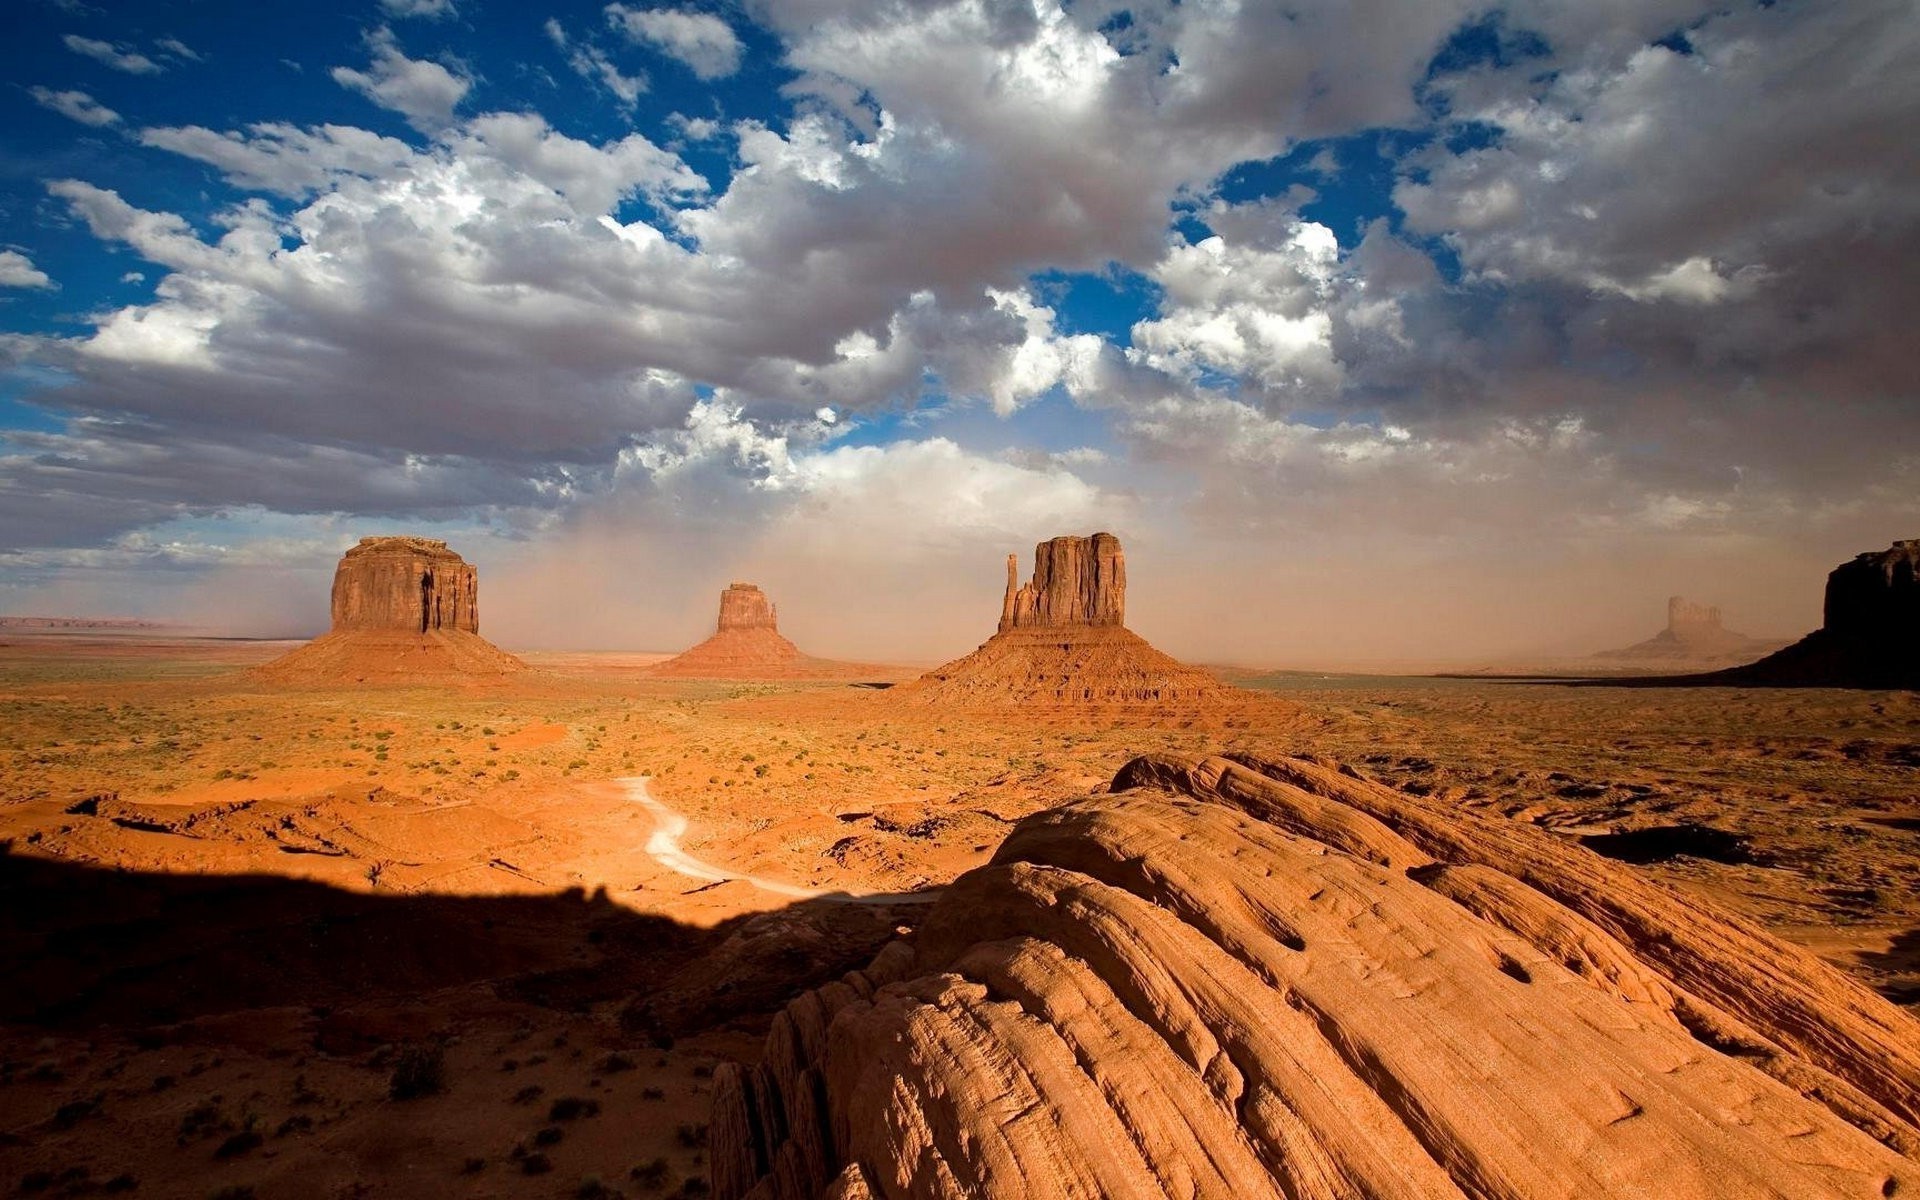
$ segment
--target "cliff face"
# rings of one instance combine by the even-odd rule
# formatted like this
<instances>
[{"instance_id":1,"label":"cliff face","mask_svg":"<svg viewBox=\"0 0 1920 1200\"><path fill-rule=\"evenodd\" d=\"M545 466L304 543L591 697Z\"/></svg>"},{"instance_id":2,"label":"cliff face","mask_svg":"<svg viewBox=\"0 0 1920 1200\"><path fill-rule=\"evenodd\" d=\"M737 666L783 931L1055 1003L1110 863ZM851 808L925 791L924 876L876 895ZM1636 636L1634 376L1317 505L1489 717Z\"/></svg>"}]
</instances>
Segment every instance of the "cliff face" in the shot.
<instances>
[{"instance_id":1,"label":"cliff face","mask_svg":"<svg viewBox=\"0 0 1920 1200\"><path fill-rule=\"evenodd\" d=\"M1762 686L1820 686L1920 689L1920 542L1920 538L1894 542L1887 550L1862 554L1830 571L1826 585L1823 627L1798 642L1747 667L1700 678L1701 682Z\"/></svg>"},{"instance_id":2,"label":"cliff face","mask_svg":"<svg viewBox=\"0 0 1920 1200\"><path fill-rule=\"evenodd\" d=\"M759 587L750 583L733 582L722 592L716 631L722 633L737 630L777 630L775 609Z\"/></svg>"},{"instance_id":3,"label":"cliff face","mask_svg":"<svg viewBox=\"0 0 1920 1200\"><path fill-rule=\"evenodd\" d=\"M1920 637L1920 538L1895 542L1888 550L1862 554L1830 572L1825 593L1823 630L1838 637L1868 641L1911 641Z\"/></svg>"},{"instance_id":4,"label":"cliff face","mask_svg":"<svg viewBox=\"0 0 1920 1200\"><path fill-rule=\"evenodd\" d=\"M1027 584L1016 587L1017 569L1015 556L1009 555L1007 585L999 628L1003 632L1014 628L1124 625L1126 577L1124 555L1116 536L1102 532L1088 537L1062 536L1037 544L1033 577Z\"/></svg>"},{"instance_id":5,"label":"cliff face","mask_svg":"<svg viewBox=\"0 0 1920 1200\"><path fill-rule=\"evenodd\" d=\"M1024 818L988 864L950 885L910 938L890 944L866 969L796 999L773 1023L761 1063L716 1070L710 1133L716 1200L1137 1197L1334 1198L1890 1196L1920 1187L1920 1023L1803 950L1540 830L1381 787L1321 761L1154 754L1128 763L1105 793Z\"/></svg>"},{"instance_id":6,"label":"cliff face","mask_svg":"<svg viewBox=\"0 0 1920 1200\"><path fill-rule=\"evenodd\" d=\"M1712 636L1722 632L1721 610L1717 607L1697 604L1677 595L1669 598L1667 631L1684 640L1691 637Z\"/></svg>"},{"instance_id":7,"label":"cliff face","mask_svg":"<svg viewBox=\"0 0 1920 1200\"><path fill-rule=\"evenodd\" d=\"M367 537L347 552L338 565L332 591L332 630L376 630L424 633L441 629L478 633L477 571L443 541L411 537Z\"/></svg>"},{"instance_id":8,"label":"cliff face","mask_svg":"<svg viewBox=\"0 0 1920 1200\"><path fill-rule=\"evenodd\" d=\"M1181 707L1218 700L1228 691L1211 675L1170 658L1124 627L1126 566L1119 540L1109 533L1059 537L1037 544L1033 578L1020 585L1016 556L1008 557L1006 585L997 633L973 652L894 690L902 699L915 702L987 705L1067 706L1102 705Z\"/></svg>"}]
</instances>

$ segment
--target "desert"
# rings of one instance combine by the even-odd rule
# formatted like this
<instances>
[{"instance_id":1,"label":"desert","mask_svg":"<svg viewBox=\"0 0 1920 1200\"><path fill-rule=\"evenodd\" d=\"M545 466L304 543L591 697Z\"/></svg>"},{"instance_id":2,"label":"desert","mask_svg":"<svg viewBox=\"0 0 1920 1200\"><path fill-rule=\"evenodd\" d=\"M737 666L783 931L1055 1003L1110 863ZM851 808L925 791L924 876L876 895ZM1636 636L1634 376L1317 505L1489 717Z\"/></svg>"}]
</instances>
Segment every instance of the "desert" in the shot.
<instances>
[{"instance_id":1,"label":"desert","mask_svg":"<svg viewBox=\"0 0 1920 1200\"><path fill-rule=\"evenodd\" d=\"M1031 668L984 649L941 668L797 671L784 656L757 682L680 677L616 654L437 659L396 642L388 671L368 676L359 651L329 676L275 668L302 655L279 644L37 631L4 645L4 950L11 966L0 1049L6 1171L22 1192L289 1196L1162 1194L1613 1194L1657 1180L1689 1194L1893 1195L1920 1175L1920 808L1920 702L1910 690L1592 687L1560 682L1238 673L1236 687L1139 643L1123 661L1059 648L1126 631L1121 546L1105 535L1041 542L1032 584L1011 572L996 640L1037 626L1054 647ZM378 638L437 641L411 606L380 618ZM771 609L755 595L722 607L721 623L771 625ZM335 639L362 592L335 588Z\"/></svg>"}]
</instances>

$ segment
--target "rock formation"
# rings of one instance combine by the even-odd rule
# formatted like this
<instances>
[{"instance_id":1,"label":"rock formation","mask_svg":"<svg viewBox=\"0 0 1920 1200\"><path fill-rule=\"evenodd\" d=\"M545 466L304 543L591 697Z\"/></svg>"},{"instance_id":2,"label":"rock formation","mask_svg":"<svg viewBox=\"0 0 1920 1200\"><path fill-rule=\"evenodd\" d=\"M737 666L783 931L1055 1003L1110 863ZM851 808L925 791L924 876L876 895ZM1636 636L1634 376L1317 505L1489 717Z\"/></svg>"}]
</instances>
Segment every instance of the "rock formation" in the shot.
<instances>
[{"instance_id":1,"label":"rock formation","mask_svg":"<svg viewBox=\"0 0 1920 1200\"><path fill-rule=\"evenodd\" d=\"M1720 608L1697 604L1677 595L1669 599L1667 628L1655 636L1625 648L1601 652L1594 657L1622 667L1640 666L1661 670L1680 668L1702 669L1747 663L1783 646L1783 641L1759 639L1723 628Z\"/></svg>"},{"instance_id":2,"label":"rock formation","mask_svg":"<svg viewBox=\"0 0 1920 1200\"><path fill-rule=\"evenodd\" d=\"M1920 689L1920 538L1894 542L1886 551L1864 553L1832 570L1826 584L1823 627L1796 643L1746 667L1699 677L1696 682L1770 686L1827 686Z\"/></svg>"},{"instance_id":3,"label":"rock formation","mask_svg":"<svg viewBox=\"0 0 1920 1200\"><path fill-rule=\"evenodd\" d=\"M1010 554L998 632L971 654L945 665L897 690L902 696L929 703L1049 705L1185 705L1217 699L1227 691L1212 675L1166 656L1124 626L1126 571L1119 540L1109 533L1059 537L1037 544L1033 578L1020 585L1016 558Z\"/></svg>"},{"instance_id":4,"label":"rock formation","mask_svg":"<svg viewBox=\"0 0 1920 1200\"><path fill-rule=\"evenodd\" d=\"M650 669L653 674L672 677L724 679L767 679L830 676L855 669L848 665L808 657L777 631L776 610L759 586L735 581L722 591L715 634L685 652Z\"/></svg>"},{"instance_id":5,"label":"rock formation","mask_svg":"<svg viewBox=\"0 0 1920 1200\"><path fill-rule=\"evenodd\" d=\"M433 675L497 675L525 669L523 663L479 636L477 571L443 541L414 537L366 537L342 556L331 591L331 632L255 670L262 677L286 681L348 682L399 681Z\"/></svg>"},{"instance_id":6,"label":"rock formation","mask_svg":"<svg viewBox=\"0 0 1920 1200\"><path fill-rule=\"evenodd\" d=\"M1920 1185L1920 1022L1800 949L1545 831L1387 789L1317 760L1156 754L1129 762L1107 793L1023 819L990 862L949 887L912 938L889 944L867 968L792 1001L772 1025L761 1063L717 1070L710 1131L717 1200L810 1200L817 1197L1289 1197L1902 1197Z\"/></svg>"}]
</instances>

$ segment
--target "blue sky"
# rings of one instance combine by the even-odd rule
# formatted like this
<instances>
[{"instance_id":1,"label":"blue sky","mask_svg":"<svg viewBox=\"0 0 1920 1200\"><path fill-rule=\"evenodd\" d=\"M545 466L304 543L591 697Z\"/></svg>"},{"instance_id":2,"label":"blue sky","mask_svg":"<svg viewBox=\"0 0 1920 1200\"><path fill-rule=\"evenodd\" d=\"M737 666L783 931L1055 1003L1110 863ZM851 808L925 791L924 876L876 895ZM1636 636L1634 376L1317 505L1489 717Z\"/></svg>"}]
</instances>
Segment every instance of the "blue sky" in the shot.
<instances>
[{"instance_id":1,"label":"blue sky","mask_svg":"<svg viewBox=\"0 0 1920 1200\"><path fill-rule=\"evenodd\" d=\"M1753 632L1793 632L1814 620L1825 566L1914 530L1920 465L1911 339L1920 183L1910 132L1920 115L1920 21L1905 3L1319 4L795 0L696 5L391 0L281 11L220 3L21 3L8 9L0 126L0 612L138 613L256 632L306 630L323 618L325 572L363 532L437 530L484 566L501 636L524 644L667 645L698 629L720 582L759 576L823 653L918 657L965 645L1001 554L1053 533L1115 528L1136 558L1136 623L1182 653L1254 661L1476 656L1637 635L1670 591L1699 593ZM546 579L617 559L649 581L598 566L566 593L592 615L555 621Z\"/></svg>"}]
</instances>

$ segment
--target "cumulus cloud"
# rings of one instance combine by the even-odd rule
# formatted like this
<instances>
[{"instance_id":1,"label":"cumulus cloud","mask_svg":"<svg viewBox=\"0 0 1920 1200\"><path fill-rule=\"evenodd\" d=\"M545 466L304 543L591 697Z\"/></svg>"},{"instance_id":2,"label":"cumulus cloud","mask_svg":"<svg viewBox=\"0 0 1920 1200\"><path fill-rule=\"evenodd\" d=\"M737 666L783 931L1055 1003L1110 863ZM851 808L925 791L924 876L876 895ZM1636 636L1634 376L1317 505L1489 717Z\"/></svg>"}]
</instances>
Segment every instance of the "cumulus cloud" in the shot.
<instances>
[{"instance_id":1,"label":"cumulus cloud","mask_svg":"<svg viewBox=\"0 0 1920 1200\"><path fill-rule=\"evenodd\" d=\"M10 250L0 250L0 287L35 289L50 288L54 282L42 271L37 268L26 255Z\"/></svg>"},{"instance_id":2,"label":"cumulus cloud","mask_svg":"<svg viewBox=\"0 0 1920 1200\"><path fill-rule=\"evenodd\" d=\"M115 70L135 75L156 74L166 70L161 64L128 46L72 34L63 36L63 43L69 50L94 60Z\"/></svg>"},{"instance_id":3,"label":"cumulus cloud","mask_svg":"<svg viewBox=\"0 0 1920 1200\"><path fill-rule=\"evenodd\" d=\"M121 119L118 113L95 100L85 92L77 90L55 90L36 85L28 90L37 103L81 124L97 127L102 127L118 123Z\"/></svg>"},{"instance_id":4,"label":"cumulus cloud","mask_svg":"<svg viewBox=\"0 0 1920 1200\"><path fill-rule=\"evenodd\" d=\"M365 71L344 67L332 68L331 77L341 85L358 92L381 107L402 114L415 128L431 133L451 124L454 110L470 90L473 81L463 72L456 72L437 62L407 58L390 29L381 27L367 34L366 42L373 58Z\"/></svg>"},{"instance_id":5,"label":"cumulus cloud","mask_svg":"<svg viewBox=\"0 0 1920 1200\"><path fill-rule=\"evenodd\" d=\"M738 71L743 53L742 42L726 22L711 14L677 9L637 9L614 3L605 8L609 24L635 42L647 43L683 63L701 79L709 80L727 77Z\"/></svg>"}]
</instances>

